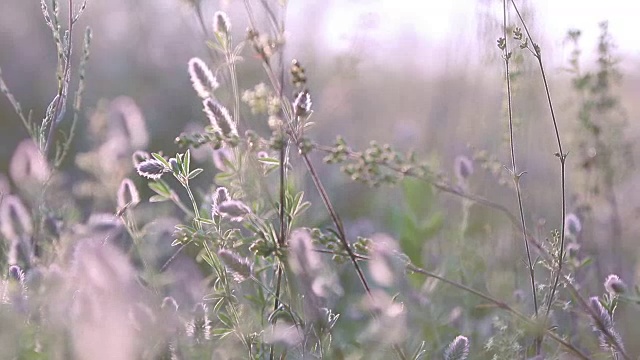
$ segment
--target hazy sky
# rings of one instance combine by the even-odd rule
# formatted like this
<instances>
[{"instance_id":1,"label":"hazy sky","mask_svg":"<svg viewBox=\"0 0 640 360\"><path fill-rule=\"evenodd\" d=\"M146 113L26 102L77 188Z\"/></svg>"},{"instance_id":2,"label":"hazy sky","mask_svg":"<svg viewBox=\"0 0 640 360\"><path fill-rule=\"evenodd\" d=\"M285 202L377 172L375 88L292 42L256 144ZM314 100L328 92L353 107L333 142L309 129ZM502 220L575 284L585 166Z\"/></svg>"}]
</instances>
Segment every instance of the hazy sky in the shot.
<instances>
[{"instance_id":1,"label":"hazy sky","mask_svg":"<svg viewBox=\"0 0 640 360\"><path fill-rule=\"evenodd\" d=\"M441 55L455 50L456 47L469 46L478 49L486 47L487 37L482 38L478 33L480 17L478 10L481 6L479 0L452 0L448 1L428 0L355 0L347 1L333 0L331 9L325 19L324 39L326 45L338 51L345 50L362 40L363 35L369 47L367 54L382 57L396 48L407 47L417 47L426 52L441 51ZM544 42L554 49L551 61L558 64L565 61L562 49L563 40L568 29L576 28L582 30L582 46L586 55L594 49L599 31L598 24L604 20L609 20L609 29L618 45L619 54L626 60L624 66L630 66L629 60L640 57L640 41L637 36L638 20L640 13L640 1L628 0L591 1L587 0L538 0L531 2L535 10L535 27L544 38ZM290 21L303 23L305 19L289 16ZM501 17L501 6L497 4L495 16ZM381 54L370 48L372 44L379 45ZM456 60L455 56L445 56L445 61ZM292 1L290 5L296 9L296 2Z\"/></svg>"}]
</instances>

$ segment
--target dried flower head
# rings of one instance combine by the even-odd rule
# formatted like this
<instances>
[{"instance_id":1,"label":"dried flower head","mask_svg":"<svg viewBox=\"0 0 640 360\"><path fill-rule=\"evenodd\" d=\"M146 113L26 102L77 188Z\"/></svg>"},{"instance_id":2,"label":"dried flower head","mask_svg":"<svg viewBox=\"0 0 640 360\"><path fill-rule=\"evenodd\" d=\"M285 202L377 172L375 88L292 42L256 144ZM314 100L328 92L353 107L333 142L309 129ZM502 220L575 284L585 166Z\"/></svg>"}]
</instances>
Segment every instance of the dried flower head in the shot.
<instances>
[{"instance_id":1,"label":"dried flower head","mask_svg":"<svg viewBox=\"0 0 640 360\"><path fill-rule=\"evenodd\" d=\"M625 293L627 288L625 283L618 276L614 274L610 274L606 279L604 283L605 288L608 293L613 295L617 295Z\"/></svg>"},{"instance_id":2,"label":"dried flower head","mask_svg":"<svg viewBox=\"0 0 640 360\"><path fill-rule=\"evenodd\" d=\"M251 277L253 273L252 265L249 259L241 257L236 253L232 251L224 249L218 250L218 256L226 266L227 270L231 273L235 281L239 283L244 281Z\"/></svg>"},{"instance_id":3,"label":"dried flower head","mask_svg":"<svg viewBox=\"0 0 640 360\"><path fill-rule=\"evenodd\" d=\"M469 341L465 336L459 335L451 342L447 348L444 353L444 360L464 360L468 358L469 352Z\"/></svg>"},{"instance_id":4,"label":"dried flower head","mask_svg":"<svg viewBox=\"0 0 640 360\"><path fill-rule=\"evenodd\" d=\"M215 215L220 215L218 211L218 206L226 201L231 200L231 198L227 189L228 188L222 187L218 187L212 196L212 217L217 216Z\"/></svg>"},{"instance_id":5,"label":"dried flower head","mask_svg":"<svg viewBox=\"0 0 640 360\"><path fill-rule=\"evenodd\" d=\"M160 161L156 159L148 159L140 163L139 163L136 169L139 175L145 177L149 179L157 180L166 172L172 171L165 164Z\"/></svg>"},{"instance_id":6,"label":"dried flower head","mask_svg":"<svg viewBox=\"0 0 640 360\"><path fill-rule=\"evenodd\" d=\"M228 200L218 204L217 209L218 214L225 218L229 218L230 221L237 222L243 221L245 216L251 212L249 207L245 205L245 204L238 200Z\"/></svg>"},{"instance_id":7,"label":"dried flower head","mask_svg":"<svg viewBox=\"0 0 640 360\"><path fill-rule=\"evenodd\" d=\"M214 15L213 22L213 30L215 33L225 37L228 36L231 30L231 23L229 18L226 13L221 11L217 11Z\"/></svg>"},{"instance_id":8,"label":"dried flower head","mask_svg":"<svg viewBox=\"0 0 640 360\"><path fill-rule=\"evenodd\" d=\"M117 205L120 210L124 209L127 207L132 207L136 205L140 202L140 197L136 187L132 180L128 178L124 178L119 187L117 195Z\"/></svg>"},{"instance_id":9,"label":"dried flower head","mask_svg":"<svg viewBox=\"0 0 640 360\"><path fill-rule=\"evenodd\" d=\"M459 183L464 183L469 177L474 172L473 163L469 158L463 155L455 157L454 163L454 167L455 175Z\"/></svg>"},{"instance_id":10,"label":"dried flower head","mask_svg":"<svg viewBox=\"0 0 640 360\"><path fill-rule=\"evenodd\" d=\"M212 99L208 98L203 101L204 111L209 119L214 128L218 131L223 135L227 137L234 136L238 135L235 123L233 121L227 109Z\"/></svg>"},{"instance_id":11,"label":"dried flower head","mask_svg":"<svg viewBox=\"0 0 640 360\"><path fill-rule=\"evenodd\" d=\"M219 87L219 85L214 75L207 65L199 58L191 58L188 63L188 69L193 88L194 88L199 96L204 99L211 97L212 92Z\"/></svg>"},{"instance_id":12,"label":"dried flower head","mask_svg":"<svg viewBox=\"0 0 640 360\"><path fill-rule=\"evenodd\" d=\"M581 233L582 227L581 222L577 215L573 213L568 213L565 219L565 236L576 237Z\"/></svg>"},{"instance_id":13,"label":"dried flower head","mask_svg":"<svg viewBox=\"0 0 640 360\"><path fill-rule=\"evenodd\" d=\"M305 90L298 93L293 103L293 107L295 116L300 117L307 117L310 113L312 104L310 94L307 90Z\"/></svg>"}]
</instances>

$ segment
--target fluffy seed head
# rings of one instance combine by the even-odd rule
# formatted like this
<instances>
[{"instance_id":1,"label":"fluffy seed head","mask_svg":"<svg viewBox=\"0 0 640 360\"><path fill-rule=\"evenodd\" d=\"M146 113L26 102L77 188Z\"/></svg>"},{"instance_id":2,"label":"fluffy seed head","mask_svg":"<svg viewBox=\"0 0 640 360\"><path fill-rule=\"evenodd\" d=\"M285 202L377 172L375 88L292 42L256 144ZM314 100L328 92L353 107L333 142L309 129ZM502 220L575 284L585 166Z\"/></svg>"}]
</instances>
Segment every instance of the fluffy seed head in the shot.
<instances>
[{"instance_id":1,"label":"fluffy seed head","mask_svg":"<svg viewBox=\"0 0 640 360\"><path fill-rule=\"evenodd\" d=\"M208 98L203 101L204 111L213 126L217 130L222 134L227 137L232 136L236 136L238 135L236 127L227 109L213 100Z\"/></svg>"},{"instance_id":2,"label":"fluffy seed head","mask_svg":"<svg viewBox=\"0 0 640 360\"><path fill-rule=\"evenodd\" d=\"M444 356L444 360L464 360L468 358L469 352L469 341L465 336L459 335L451 342L445 351Z\"/></svg>"},{"instance_id":3,"label":"fluffy seed head","mask_svg":"<svg viewBox=\"0 0 640 360\"><path fill-rule=\"evenodd\" d=\"M577 215L573 213L568 213L565 219L565 236L577 237L580 233L582 229L581 221L580 220Z\"/></svg>"},{"instance_id":4,"label":"fluffy seed head","mask_svg":"<svg viewBox=\"0 0 640 360\"><path fill-rule=\"evenodd\" d=\"M136 205L140 202L140 197L136 187L132 180L128 178L122 179L122 181L118 190L117 197L117 203L119 209L123 209L128 206L132 207Z\"/></svg>"},{"instance_id":5,"label":"fluffy seed head","mask_svg":"<svg viewBox=\"0 0 640 360\"><path fill-rule=\"evenodd\" d=\"M231 23L229 18L226 13L221 11L217 11L214 15L213 22L213 28L214 32L218 34L223 36L227 36L231 29Z\"/></svg>"},{"instance_id":6,"label":"fluffy seed head","mask_svg":"<svg viewBox=\"0 0 640 360\"><path fill-rule=\"evenodd\" d=\"M219 85L214 75L207 65L199 58L191 58L188 63L188 69L193 88L194 88L199 96L204 99L211 97L212 92L219 87Z\"/></svg>"},{"instance_id":7,"label":"fluffy seed head","mask_svg":"<svg viewBox=\"0 0 640 360\"><path fill-rule=\"evenodd\" d=\"M164 298L161 305L161 309L166 309L175 312L178 310L178 305L176 301L173 297L169 296Z\"/></svg>"},{"instance_id":8,"label":"fluffy seed head","mask_svg":"<svg viewBox=\"0 0 640 360\"><path fill-rule=\"evenodd\" d=\"M12 156L9 168L9 173L15 184L20 185L34 181L41 183L47 180L50 174L50 170L45 158L43 156L34 142L29 139L21 142L16 149Z\"/></svg>"},{"instance_id":9,"label":"fluffy seed head","mask_svg":"<svg viewBox=\"0 0 640 360\"><path fill-rule=\"evenodd\" d=\"M212 217L218 215L220 215L218 210L218 206L226 201L231 200L228 190L224 187L218 187L215 191L212 197L213 202L212 207Z\"/></svg>"},{"instance_id":10,"label":"fluffy seed head","mask_svg":"<svg viewBox=\"0 0 640 360\"><path fill-rule=\"evenodd\" d=\"M253 271L251 262L246 258L242 258L236 253L232 251L224 249L218 250L218 256L226 266L228 271L231 273L235 281L240 283L246 280L252 276Z\"/></svg>"},{"instance_id":11,"label":"fluffy seed head","mask_svg":"<svg viewBox=\"0 0 640 360\"><path fill-rule=\"evenodd\" d=\"M604 283L605 288L608 293L613 295L616 294L622 294L627 291L626 290L626 285L618 276L614 274L610 274L606 279Z\"/></svg>"},{"instance_id":12,"label":"fluffy seed head","mask_svg":"<svg viewBox=\"0 0 640 360\"><path fill-rule=\"evenodd\" d=\"M147 160L140 162L136 168L139 175L150 179L156 180L160 178L165 172L169 172L170 170L165 164L156 159L147 159Z\"/></svg>"},{"instance_id":13,"label":"fluffy seed head","mask_svg":"<svg viewBox=\"0 0 640 360\"><path fill-rule=\"evenodd\" d=\"M600 347L604 350L609 351L613 350L614 351L619 348L624 349L622 340L615 328L613 319L607 309L603 306L598 297L591 297L589 300L591 308L595 314L592 315L592 327L598 336Z\"/></svg>"},{"instance_id":14,"label":"fluffy seed head","mask_svg":"<svg viewBox=\"0 0 640 360\"><path fill-rule=\"evenodd\" d=\"M474 172L473 163L469 158L463 155L455 157L454 163L454 167L455 175L459 182L465 182L469 177Z\"/></svg>"},{"instance_id":15,"label":"fluffy seed head","mask_svg":"<svg viewBox=\"0 0 640 360\"><path fill-rule=\"evenodd\" d=\"M598 297L592 297L588 300L590 301L590 305L595 314L593 321L593 326L596 331L600 331L600 326L598 326L598 321L606 329L613 329L613 321L608 311L604 307L600 301Z\"/></svg>"},{"instance_id":16,"label":"fluffy seed head","mask_svg":"<svg viewBox=\"0 0 640 360\"><path fill-rule=\"evenodd\" d=\"M13 265L9 267L9 278L19 283L23 284L25 280L25 276L24 273L20 267L16 265Z\"/></svg>"},{"instance_id":17,"label":"fluffy seed head","mask_svg":"<svg viewBox=\"0 0 640 360\"><path fill-rule=\"evenodd\" d=\"M4 197L0 203L0 231L5 238L9 240L16 241L24 235L30 235L33 231L32 220L30 215L23 203L17 195L9 195Z\"/></svg>"},{"instance_id":18,"label":"fluffy seed head","mask_svg":"<svg viewBox=\"0 0 640 360\"><path fill-rule=\"evenodd\" d=\"M293 231L289 240L288 241L290 249L289 260L292 268L295 273L299 275L313 275L320 271L322 267L322 261L320 255L313 251L313 245L311 236L308 230L302 229L298 229Z\"/></svg>"},{"instance_id":19,"label":"fluffy seed head","mask_svg":"<svg viewBox=\"0 0 640 360\"><path fill-rule=\"evenodd\" d=\"M238 222L244 220L244 217L251 212L248 206L240 201L236 200L228 200L218 204L217 209L218 213L223 217L231 219L229 221Z\"/></svg>"},{"instance_id":20,"label":"fluffy seed head","mask_svg":"<svg viewBox=\"0 0 640 360\"><path fill-rule=\"evenodd\" d=\"M131 148L136 150L146 148L149 141L149 137L144 116L140 108L132 98L124 96L120 96L112 101L109 105L109 124L111 136L124 136L127 140Z\"/></svg>"},{"instance_id":21,"label":"fluffy seed head","mask_svg":"<svg viewBox=\"0 0 640 360\"><path fill-rule=\"evenodd\" d=\"M186 327L186 332L187 336L192 337L198 342L211 339L211 322L209 318L206 304L202 303L197 303L192 312L192 316L191 320L187 322Z\"/></svg>"},{"instance_id":22,"label":"fluffy seed head","mask_svg":"<svg viewBox=\"0 0 640 360\"><path fill-rule=\"evenodd\" d=\"M294 112L296 116L300 117L304 117L308 116L311 110L312 103L309 91L305 90L298 93L293 103Z\"/></svg>"}]
</instances>

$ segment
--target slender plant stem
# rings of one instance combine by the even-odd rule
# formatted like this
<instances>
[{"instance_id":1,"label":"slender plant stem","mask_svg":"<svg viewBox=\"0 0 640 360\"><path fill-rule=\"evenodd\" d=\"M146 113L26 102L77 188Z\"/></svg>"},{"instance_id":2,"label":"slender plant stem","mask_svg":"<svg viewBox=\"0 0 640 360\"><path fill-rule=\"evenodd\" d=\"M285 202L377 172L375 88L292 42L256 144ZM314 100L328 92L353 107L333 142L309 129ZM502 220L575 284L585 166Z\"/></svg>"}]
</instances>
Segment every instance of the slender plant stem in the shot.
<instances>
[{"instance_id":1,"label":"slender plant stem","mask_svg":"<svg viewBox=\"0 0 640 360\"><path fill-rule=\"evenodd\" d=\"M558 258L556 260L558 264L550 294L548 298L545 318L548 318L558 287L563 268L565 248L565 229L566 207L566 175L565 166L567 154L564 153L558 127L558 124L552 102L548 83L543 64L540 48L534 41L524 20L516 5L514 0L511 0L515 11L522 24L527 36L533 47L533 53L538 62L545 91L549 109L553 125L558 148L556 155L560 161L561 179L561 200L562 204L561 219L560 246Z\"/></svg>"},{"instance_id":2,"label":"slender plant stem","mask_svg":"<svg viewBox=\"0 0 640 360\"><path fill-rule=\"evenodd\" d=\"M51 119L49 119L50 123L49 130L44 147L44 155L47 159L53 142L53 136L59 121L64 114L65 110L69 79L70 77L71 64L72 40L74 20L73 13L73 0L68 0L68 33L66 57L63 74L59 84L57 96L54 101L54 105Z\"/></svg>"},{"instance_id":3,"label":"slender plant stem","mask_svg":"<svg viewBox=\"0 0 640 360\"><path fill-rule=\"evenodd\" d=\"M513 108L511 86L511 80L509 64L510 64L510 52L508 46L507 21L507 0L503 0L503 32L504 44L503 55L505 66L505 77L507 92L508 120L509 126L509 137L511 161L511 173L516 191L523 239L525 246L531 286L534 305L534 310L536 317L538 314L538 304L536 290L534 268L531 256L531 252L527 238L527 229L524 214L522 197L520 183L520 179L522 174L518 173L516 162L514 134L513 119Z\"/></svg>"}]
</instances>

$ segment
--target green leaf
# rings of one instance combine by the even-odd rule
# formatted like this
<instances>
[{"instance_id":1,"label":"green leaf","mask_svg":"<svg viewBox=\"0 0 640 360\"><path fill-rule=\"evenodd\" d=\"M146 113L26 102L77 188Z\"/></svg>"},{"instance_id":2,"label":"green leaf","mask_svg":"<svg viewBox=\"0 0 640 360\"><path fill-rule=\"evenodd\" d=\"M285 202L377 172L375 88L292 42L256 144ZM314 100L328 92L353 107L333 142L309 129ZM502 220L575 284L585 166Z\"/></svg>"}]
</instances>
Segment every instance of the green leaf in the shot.
<instances>
[{"instance_id":1,"label":"green leaf","mask_svg":"<svg viewBox=\"0 0 640 360\"><path fill-rule=\"evenodd\" d=\"M258 161L264 164L276 166L279 166L280 164L280 163L279 159L273 158L266 157L262 158L258 158Z\"/></svg>"},{"instance_id":2,"label":"green leaf","mask_svg":"<svg viewBox=\"0 0 640 360\"><path fill-rule=\"evenodd\" d=\"M233 327L233 322L229 316L225 313L223 312L218 312L217 315L220 321L225 325L231 328Z\"/></svg>"},{"instance_id":3,"label":"green leaf","mask_svg":"<svg viewBox=\"0 0 640 360\"><path fill-rule=\"evenodd\" d=\"M190 164L191 157L190 155L190 151L191 150L187 149L184 155L184 160L183 158L182 166L183 174L189 174Z\"/></svg>"},{"instance_id":4,"label":"green leaf","mask_svg":"<svg viewBox=\"0 0 640 360\"><path fill-rule=\"evenodd\" d=\"M167 183L161 180L157 181L148 183L149 188L155 192L157 194L166 197L170 197L171 195L171 190Z\"/></svg>"},{"instance_id":5,"label":"green leaf","mask_svg":"<svg viewBox=\"0 0 640 360\"><path fill-rule=\"evenodd\" d=\"M213 329L212 331L212 335L215 336L219 337L221 339L229 335L234 333L234 331L233 329L223 328L219 328L217 329Z\"/></svg>"},{"instance_id":6,"label":"green leaf","mask_svg":"<svg viewBox=\"0 0 640 360\"><path fill-rule=\"evenodd\" d=\"M203 172L203 169L199 168L197 168L190 172L188 176L188 179L192 179L196 177L198 175Z\"/></svg>"},{"instance_id":7,"label":"green leaf","mask_svg":"<svg viewBox=\"0 0 640 360\"><path fill-rule=\"evenodd\" d=\"M170 199L166 197L161 195L154 195L149 198L149 202L154 203L167 201Z\"/></svg>"},{"instance_id":8,"label":"green leaf","mask_svg":"<svg viewBox=\"0 0 640 360\"><path fill-rule=\"evenodd\" d=\"M152 153L152 156L157 160L161 162L169 169L171 169L171 167L169 163L164 157L157 153Z\"/></svg>"},{"instance_id":9,"label":"green leaf","mask_svg":"<svg viewBox=\"0 0 640 360\"><path fill-rule=\"evenodd\" d=\"M213 220L205 218L199 217L201 218L196 218L195 220L201 223L206 224L210 224L212 225L216 223Z\"/></svg>"}]
</instances>

